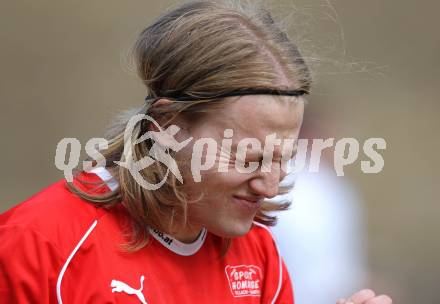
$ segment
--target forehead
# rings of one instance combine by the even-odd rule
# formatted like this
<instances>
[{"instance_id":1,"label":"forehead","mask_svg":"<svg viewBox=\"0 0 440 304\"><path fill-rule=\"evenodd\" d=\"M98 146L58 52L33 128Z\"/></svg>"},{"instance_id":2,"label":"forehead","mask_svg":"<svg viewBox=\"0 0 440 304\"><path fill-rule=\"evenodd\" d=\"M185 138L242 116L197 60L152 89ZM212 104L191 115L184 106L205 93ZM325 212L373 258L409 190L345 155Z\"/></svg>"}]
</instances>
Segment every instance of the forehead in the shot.
<instances>
[{"instance_id":1,"label":"forehead","mask_svg":"<svg viewBox=\"0 0 440 304\"><path fill-rule=\"evenodd\" d=\"M277 138L297 138L302 121L304 106L302 98L287 96L257 95L249 95L245 96L229 98L222 109L215 114L213 118L214 122L211 126L221 129L229 128L234 131L234 138L238 139L248 137L262 139L271 134L276 133Z\"/></svg>"}]
</instances>

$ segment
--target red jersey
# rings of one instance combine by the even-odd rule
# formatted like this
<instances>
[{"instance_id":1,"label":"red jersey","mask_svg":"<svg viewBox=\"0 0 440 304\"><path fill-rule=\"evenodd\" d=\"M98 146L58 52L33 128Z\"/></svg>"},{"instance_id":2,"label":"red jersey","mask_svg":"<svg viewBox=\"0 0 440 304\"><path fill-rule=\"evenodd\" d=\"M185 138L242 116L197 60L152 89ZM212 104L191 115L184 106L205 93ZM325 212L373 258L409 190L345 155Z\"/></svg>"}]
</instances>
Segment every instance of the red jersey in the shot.
<instances>
[{"instance_id":1,"label":"red jersey","mask_svg":"<svg viewBox=\"0 0 440 304\"><path fill-rule=\"evenodd\" d=\"M143 304L194 303L235 303L239 304L256 303L293 303L293 295L290 278L269 231L265 226L255 223L249 233L244 236L233 239L230 248L224 256L220 256L219 238L203 229L197 240L191 244L183 243L157 230L150 230L153 237L146 246L135 252L126 252L121 245L127 241L126 235L129 219L122 205L109 209L98 208L73 194L66 187L66 182L61 180L8 211L0 215L0 303L139 303ZM89 179L99 181L99 176L87 173Z\"/></svg>"}]
</instances>

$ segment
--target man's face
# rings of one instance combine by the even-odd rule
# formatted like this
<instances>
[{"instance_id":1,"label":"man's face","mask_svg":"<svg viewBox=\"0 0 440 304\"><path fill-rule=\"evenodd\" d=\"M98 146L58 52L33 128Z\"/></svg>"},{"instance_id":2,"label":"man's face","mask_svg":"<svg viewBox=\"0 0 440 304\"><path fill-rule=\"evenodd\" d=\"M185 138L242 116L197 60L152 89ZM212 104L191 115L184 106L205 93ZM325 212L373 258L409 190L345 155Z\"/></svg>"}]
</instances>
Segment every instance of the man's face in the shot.
<instances>
[{"instance_id":1,"label":"man's face","mask_svg":"<svg viewBox=\"0 0 440 304\"><path fill-rule=\"evenodd\" d=\"M183 170L185 192L190 194L191 199L195 200L202 194L202 199L189 205L188 221L192 227L206 227L210 232L223 237L234 237L243 235L249 231L256 213L263 199L274 197L278 192L279 181L286 175L280 166L283 139L297 139L301 126L304 108L303 100L299 98L286 96L276 97L269 95L249 95L241 97L228 98L224 108L214 113L210 114L195 126L190 126L189 135L194 137L193 142L175 156L181 161L185 160L189 165L195 141L200 138L213 138L217 144L215 152L215 163L210 169L200 171L201 181L195 182L189 168ZM245 162L260 162L258 169L250 173L244 173L236 168L237 152L238 143L245 138L256 138L261 144L261 150L247 146ZM272 159L266 167L271 172L263 172L261 167L266 136L275 133L277 139L281 139L281 145L275 145ZM233 129L232 146L230 153L223 143L225 129ZM207 150L205 146L202 162L206 159ZM223 170L228 172L219 172L219 165Z\"/></svg>"}]
</instances>

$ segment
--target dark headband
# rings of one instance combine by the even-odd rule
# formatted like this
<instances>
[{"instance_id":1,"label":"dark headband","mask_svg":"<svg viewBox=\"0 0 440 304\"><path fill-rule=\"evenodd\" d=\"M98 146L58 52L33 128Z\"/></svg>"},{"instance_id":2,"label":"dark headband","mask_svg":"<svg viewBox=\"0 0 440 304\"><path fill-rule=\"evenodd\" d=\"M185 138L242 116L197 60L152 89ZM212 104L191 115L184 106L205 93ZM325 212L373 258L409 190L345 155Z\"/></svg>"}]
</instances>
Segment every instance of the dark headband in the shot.
<instances>
[{"instance_id":1,"label":"dark headband","mask_svg":"<svg viewBox=\"0 0 440 304\"><path fill-rule=\"evenodd\" d=\"M241 89L219 94L215 95L211 95L193 96L185 94L179 94L177 93L166 96L157 97L153 96L148 96L144 99L147 101L151 99L155 99L155 101L161 98L164 98L179 101L192 101L220 98L249 95L266 95L289 96L300 96L308 94L309 92L303 89L293 90L284 90L268 89L262 88L260 89Z\"/></svg>"}]
</instances>

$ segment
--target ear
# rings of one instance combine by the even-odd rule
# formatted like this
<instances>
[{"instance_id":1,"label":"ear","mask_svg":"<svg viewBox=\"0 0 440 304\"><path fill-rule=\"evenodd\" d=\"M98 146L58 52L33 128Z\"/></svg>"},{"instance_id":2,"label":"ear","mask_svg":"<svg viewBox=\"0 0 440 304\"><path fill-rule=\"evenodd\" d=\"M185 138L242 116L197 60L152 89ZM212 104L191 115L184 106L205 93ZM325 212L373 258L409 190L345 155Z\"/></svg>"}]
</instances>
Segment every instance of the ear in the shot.
<instances>
[{"instance_id":1,"label":"ear","mask_svg":"<svg viewBox=\"0 0 440 304\"><path fill-rule=\"evenodd\" d=\"M176 102L165 98L160 98L151 105L151 111L153 117L156 121L163 129L167 129L171 125L176 125L182 130L186 130L187 126L188 127L186 122L182 119L179 116L176 112L166 112L166 107ZM154 124L150 122L148 128L149 131L159 131Z\"/></svg>"},{"instance_id":2,"label":"ear","mask_svg":"<svg viewBox=\"0 0 440 304\"><path fill-rule=\"evenodd\" d=\"M163 128L161 129L166 129L167 120L168 122L172 117L174 113L169 113L166 111L166 107L170 105L173 101L170 100L165 98L161 98L157 100L151 105L151 106L149 110L149 115ZM148 130L151 131L159 131L156 125L151 122L150 122L148 126Z\"/></svg>"},{"instance_id":3,"label":"ear","mask_svg":"<svg viewBox=\"0 0 440 304\"><path fill-rule=\"evenodd\" d=\"M173 101L170 100L165 98L161 98L159 99L152 104L152 108L159 107L166 105L168 105L172 103Z\"/></svg>"}]
</instances>

